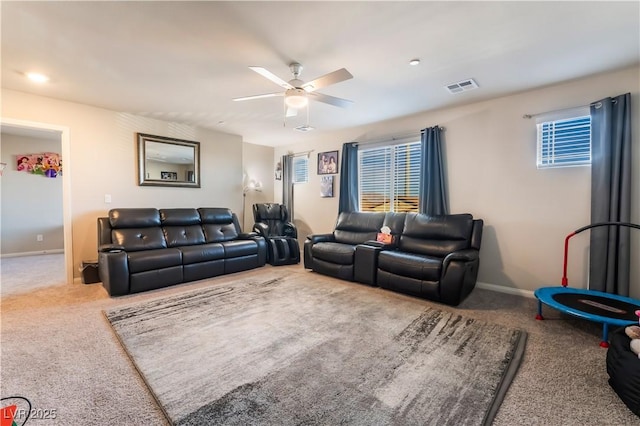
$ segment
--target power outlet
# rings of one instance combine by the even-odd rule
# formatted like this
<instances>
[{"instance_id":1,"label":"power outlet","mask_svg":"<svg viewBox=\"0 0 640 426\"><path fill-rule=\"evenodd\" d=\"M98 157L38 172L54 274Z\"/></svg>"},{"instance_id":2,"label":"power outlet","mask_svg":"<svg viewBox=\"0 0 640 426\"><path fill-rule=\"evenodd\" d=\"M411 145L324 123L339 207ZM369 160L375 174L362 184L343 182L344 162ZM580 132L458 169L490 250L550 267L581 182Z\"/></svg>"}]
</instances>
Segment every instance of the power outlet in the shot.
<instances>
[{"instance_id":1,"label":"power outlet","mask_svg":"<svg viewBox=\"0 0 640 426\"><path fill-rule=\"evenodd\" d=\"M43 235L41 234L37 234L36 239L38 242L42 242L43 240Z\"/></svg>"}]
</instances>

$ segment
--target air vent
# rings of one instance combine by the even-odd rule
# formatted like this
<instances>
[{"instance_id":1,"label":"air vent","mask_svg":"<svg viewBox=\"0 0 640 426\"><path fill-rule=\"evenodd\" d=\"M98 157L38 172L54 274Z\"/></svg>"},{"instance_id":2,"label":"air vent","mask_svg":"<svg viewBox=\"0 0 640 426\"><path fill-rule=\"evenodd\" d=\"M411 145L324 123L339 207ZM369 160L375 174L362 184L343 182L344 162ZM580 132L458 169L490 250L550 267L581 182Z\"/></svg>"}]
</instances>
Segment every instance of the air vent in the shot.
<instances>
[{"instance_id":1,"label":"air vent","mask_svg":"<svg viewBox=\"0 0 640 426\"><path fill-rule=\"evenodd\" d=\"M448 84L445 88L452 94L454 94L475 89L479 87L476 82L472 79L468 79L456 83Z\"/></svg>"},{"instance_id":2,"label":"air vent","mask_svg":"<svg viewBox=\"0 0 640 426\"><path fill-rule=\"evenodd\" d=\"M293 129L302 132L308 132L314 130L315 128L311 126L307 125L303 125L296 127Z\"/></svg>"}]
</instances>

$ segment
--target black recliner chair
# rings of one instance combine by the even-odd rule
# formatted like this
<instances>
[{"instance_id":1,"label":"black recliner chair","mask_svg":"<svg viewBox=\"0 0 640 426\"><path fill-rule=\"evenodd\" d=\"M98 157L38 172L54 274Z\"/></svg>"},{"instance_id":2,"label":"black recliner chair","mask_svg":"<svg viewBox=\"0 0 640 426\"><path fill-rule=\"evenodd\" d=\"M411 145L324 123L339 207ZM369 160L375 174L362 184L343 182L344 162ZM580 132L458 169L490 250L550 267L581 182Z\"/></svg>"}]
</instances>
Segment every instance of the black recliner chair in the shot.
<instances>
[{"instance_id":1,"label":"black recliner chair","mask_svg":"<svg viewBox=\"0 0 640 426\"><path fill-rule=\"evenodd\" d=\"M296 264L300 262L300 251L297 236L297 230L294 224L289 221L289 216L288 211L285 205L272 203L253 204L253 212L255 223L252 230L265 238L268 247L267 262L274 266Z\"/></svg>"}]
</instances>

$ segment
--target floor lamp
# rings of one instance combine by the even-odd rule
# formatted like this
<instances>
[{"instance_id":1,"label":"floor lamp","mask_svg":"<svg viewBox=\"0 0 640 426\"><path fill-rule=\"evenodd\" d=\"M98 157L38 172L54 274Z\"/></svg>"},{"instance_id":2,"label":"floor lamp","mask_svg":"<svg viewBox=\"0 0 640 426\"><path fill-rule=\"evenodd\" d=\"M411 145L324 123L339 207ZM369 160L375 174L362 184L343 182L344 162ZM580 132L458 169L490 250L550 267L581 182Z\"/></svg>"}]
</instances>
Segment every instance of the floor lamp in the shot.
<instances>
[{"instance_id":1,"label":"floor lamp","mask_svg":"<svg viewBox=\"0 0 640 426\"><path fill-rule=\"evenodd\" d=\"M262 182L251 179L248 183L243 189L243 198L242 221L242 232L247 232L245 226L246 199L247 193L252 191L261 192L262 190Z\"/></svg>"}]
</instances>

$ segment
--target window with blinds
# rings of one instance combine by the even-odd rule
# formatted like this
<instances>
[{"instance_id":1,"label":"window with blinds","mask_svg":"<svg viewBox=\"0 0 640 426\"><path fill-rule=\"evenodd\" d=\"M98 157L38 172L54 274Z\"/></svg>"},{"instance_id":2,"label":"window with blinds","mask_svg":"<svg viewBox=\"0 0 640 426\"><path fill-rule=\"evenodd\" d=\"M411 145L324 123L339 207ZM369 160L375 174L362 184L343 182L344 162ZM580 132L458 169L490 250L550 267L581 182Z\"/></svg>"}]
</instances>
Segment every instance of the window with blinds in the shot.
<instances>
[{"instance_id":1,"label":"window with blinds","mask_svg":"<svg viewBox=\"0 0 640 426\"><path fill-rule=\"evenodd\" d=\"M293 157L292 165L293 167L293 184L308 183L308 156L304 155L305 156L299 156Z\"/></svg>"},{"instance_id":2,"label":"window with blinds","mask_svg":"<svg viewBox=\"0 0 640 426\"><path fill-rule=\"evenodd\" d=\"M421 156L420 141L411 143L401 144L358 150L359 194L360 211L372 211L419 212L419 190L421 170Z\"/></svg>"},{"instance_id":3,"label":"window with blinds","mask_svg":"<svg viewBox=\"0 0 640 426\"><path fill-rule=\"evenodd\" d=\"M542 122L537 124L537 168L563 167L585 165L591 164L591 117L587 115L573 118Z\"/></svg>"}]
</instances>

